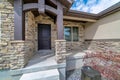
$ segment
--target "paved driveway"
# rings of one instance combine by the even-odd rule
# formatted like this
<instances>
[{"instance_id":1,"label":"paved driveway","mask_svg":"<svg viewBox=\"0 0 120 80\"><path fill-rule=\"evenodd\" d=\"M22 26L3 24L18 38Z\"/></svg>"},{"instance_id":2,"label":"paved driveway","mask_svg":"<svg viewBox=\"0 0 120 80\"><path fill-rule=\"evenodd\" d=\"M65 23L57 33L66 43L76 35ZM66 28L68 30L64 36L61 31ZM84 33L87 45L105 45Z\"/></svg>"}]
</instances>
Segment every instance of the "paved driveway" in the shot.
<instances>
[{"instance_id":1,"label":"paved driveway","mask_svg":"<svg viewBox=\"0 0 120 80\"><path fill-rule=\"evenodd\" d=\"M9 73L9 70L0 70L0 80L12 80L12 78Z\"/></svg>"}]
</instances>

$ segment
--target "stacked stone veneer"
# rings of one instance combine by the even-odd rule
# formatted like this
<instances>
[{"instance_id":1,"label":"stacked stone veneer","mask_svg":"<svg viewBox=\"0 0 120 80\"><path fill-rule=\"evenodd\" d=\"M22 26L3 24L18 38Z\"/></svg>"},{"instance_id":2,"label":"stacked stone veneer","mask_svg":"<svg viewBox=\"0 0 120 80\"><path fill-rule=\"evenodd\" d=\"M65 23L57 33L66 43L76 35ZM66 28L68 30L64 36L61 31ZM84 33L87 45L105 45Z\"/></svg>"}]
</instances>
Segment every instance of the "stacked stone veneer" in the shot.
<instances>
[{"instance_id":1,"label":"stacked stone veneer","mask_svg":"<svg viewBox=\"0 0 120 80\"><path fill-rule=\"evenodd\" d=\"M0 0L0 6L1 20L1 24L0 31L1 33L0 37L1 35L0 42L0 69L16 69L24 67L26 65L28 61L34 54L33 54L36 50L36 45L34 37L35 35L35 29L36 25L33 14L31 12L27 12L26 15L26 34L25 32L26 38L25 36L26 40L24 41L19 41L14 40L14 8L13 3L14 3L13 1L15 0Z\"/></svg>"},{"instance_id":2,"label":"stacked stone veneer","mask_svg":"<svg viewBox=\"0 0 120 80\"><path fill-rule=\"evenodd\" d=\"M106 39L103 39L99 40L86 40L85 43L86 50L90 50L90 52L88 51L84 61L85 65L87 65L91 66L100 72L102 76L106 78L106 80L119 80L120 78L120 40L118 39L110 39L104 40Z\"/></svg>"},{"instance_id":3,"label":"stacked stone veneer","mask_svg":"<svg viewBox=\"0 0 120 80\"><path fill-rule=\"evenodd\" d=\"M34 50L33 52L33 47L31 47L35 44L33 44L29 41L10 41L8 49L8 51L7 55L9 55L8 59L9 63L8 64L11 69L23 68L27 63L28 61L31 57L32 55L33 57Z\"/></svg>"},{"instance_id":4,"label":"stacked stone veneer","mask_svg":"<svg viewBox=\"0 0 120 80\"><path fill-rule=\"evenodd\" d=\"M57 62L64 62L64 61L66 58L66 40L55 40L55 48L56 58Z\"/></svg>"},{"instance_id":5,"label":"stacked stone veneer","mask_svg":"<svg viewBox=\"0 0 120 80\"><path fill-rule=\"evenodd\" d=\"M8 64L10 64L9 60L11 59L9 59L8 48L8 42L11 40L13 40L14 33L13 29L14 31L14 22L13 24L14 20L12 19L14 19L13 4L13 0L0 0L0 9L1 17L0 15L1 19L1 23L0 30L1 34L0 37L1 35L0 42L0 69L5 69L10 67L10 65Z\"/></svg>"},{"instance_id":6,"label":"stacked stone veneer","mask_svg":"<svg viewBox=\"0 0 120 80\"><path fill-rule=\"evenodd\" d=\"M110 39L106 40L86 40L85 43L86 50L99 51L104 51L109 50L117 52L120 52L120 40L115 39L109 40Z\"/></svg>"},{"instance_id":7,"label":"stacked stone veneer","mask_svg":"<svg viewBox=\"0 0 120 80\"><path fill-rule=\"evenodd\" d=\"M32 48L33 52L37 51L37 25L35 21L34 14L33 16L32 11L31 13L30 11L26 13L25 22L25 41L27 41L32 42L29 44L32 44Z\"/></svg>"},{"instance_id":8,"label":"stacked stone veneer","mask_svg":"<svg viewBox=\"0 0 120 80\"><path fill-rule=\"evenodd\" d=\"M0 32L1 33L0 38L0 51L1 57L0 55L1 59L3 55L4 56L6 52L7 54L8 49L7 45L8 47L8 43L11 39L12 41L14 37L14 22L13 24L14 20L13 21L14 17L13 6L13 1L12 3L13 0L0 0L0 10L1 16L0 17L1 17Z\"/></svg>"},{"instance_id":9,"label":"stacked stone veneer","mask_svg":"<svg viewBox=\"0 0 120 80\"><path fill-rule=\"evenodd\" d=\"M9 41L14 39L14 12L13 8L14 10L13 5L13 0L0 0L0 6L1 20L1 42L4 43L8 42Z\"/></svg>"},{"instance_id":10,"label":"stacked stone veneer","mask_svg":"<svg viewBox=\"0 0 120 80\"><path fill-rule=\"evenodd\" d=\"M18 41L14 40L10 40L5 42L1 42L0 47L1 48L0 51L0 69L15 69L22 68L26 65L28 61L34 54L36 50L36 49L35 45L36 46L34 37L35 35L35 29L36 25L34 19L34 17L31 12L27 12L29 13L26 13L26 35L25 33L26 37L26 40L24 41L16 40Z\"/></svg>"}]
</instances>

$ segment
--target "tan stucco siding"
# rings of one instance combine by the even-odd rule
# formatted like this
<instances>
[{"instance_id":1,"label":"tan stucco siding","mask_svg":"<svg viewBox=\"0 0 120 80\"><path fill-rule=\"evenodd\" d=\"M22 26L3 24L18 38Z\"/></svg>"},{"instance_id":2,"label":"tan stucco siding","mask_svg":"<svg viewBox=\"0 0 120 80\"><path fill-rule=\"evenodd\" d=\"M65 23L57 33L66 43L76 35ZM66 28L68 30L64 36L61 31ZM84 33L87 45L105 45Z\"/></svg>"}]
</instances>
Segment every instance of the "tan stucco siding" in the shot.
<instances>
[{"instance_id":1,"label":"tan stucco siding","mask_svg":"<svg viewBox=\"0 0 120 80\"><path fill-rule=\"evenodd\" d=\"M95 23L89 23L86 25L85 34L85 39L120 39L120 11L104 18L99 20Z\"/></svg>"}]
</instances>

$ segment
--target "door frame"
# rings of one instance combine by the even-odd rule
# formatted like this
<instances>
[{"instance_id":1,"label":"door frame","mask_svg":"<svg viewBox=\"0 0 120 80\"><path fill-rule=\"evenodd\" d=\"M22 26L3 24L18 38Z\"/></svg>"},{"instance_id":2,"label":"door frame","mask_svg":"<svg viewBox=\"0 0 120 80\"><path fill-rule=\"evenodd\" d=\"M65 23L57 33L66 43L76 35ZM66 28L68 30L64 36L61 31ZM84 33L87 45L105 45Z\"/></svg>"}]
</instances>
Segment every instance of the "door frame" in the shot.
<instances>
[{"instance_id":1,"label":"door frame","mask_svg":"<svg viewBox=\"0 0 120 80\"><path fill-rule=\"evenodd\" d=\"M36 46L38 46L38 50L49 50L47 49L39 49L39 36L38 38L39 34L39 30L38 28L41 26L38 25L48 25L50 28L50 41L49 46L50 44L50 51L51 49L51 24L47 24L39 23L38 24L37 28L38 32L37 30L38 35L37 33L37 38L38 42L37 40L38 45Z\"/></svg>"}]
</instances>

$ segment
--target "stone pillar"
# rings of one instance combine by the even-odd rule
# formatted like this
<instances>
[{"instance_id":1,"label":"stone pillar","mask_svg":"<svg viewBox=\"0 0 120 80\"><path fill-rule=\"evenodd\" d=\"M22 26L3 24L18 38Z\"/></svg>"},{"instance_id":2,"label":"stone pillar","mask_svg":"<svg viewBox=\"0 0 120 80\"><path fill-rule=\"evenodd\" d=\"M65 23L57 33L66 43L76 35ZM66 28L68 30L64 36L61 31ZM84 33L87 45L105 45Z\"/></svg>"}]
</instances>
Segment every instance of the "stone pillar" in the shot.
<instances>
[{"instance_id":1,"label":"stone pillar","mask_svg":"<svg viewBox=\"0 0 120 80\"><path fill-rule=\"evenodd\" d=\"M61 63L65 61L66 57L65 53L66 55L66 40L55 40L55 47L56 59L58 63Z\"/></svg>"}]
</instances>

